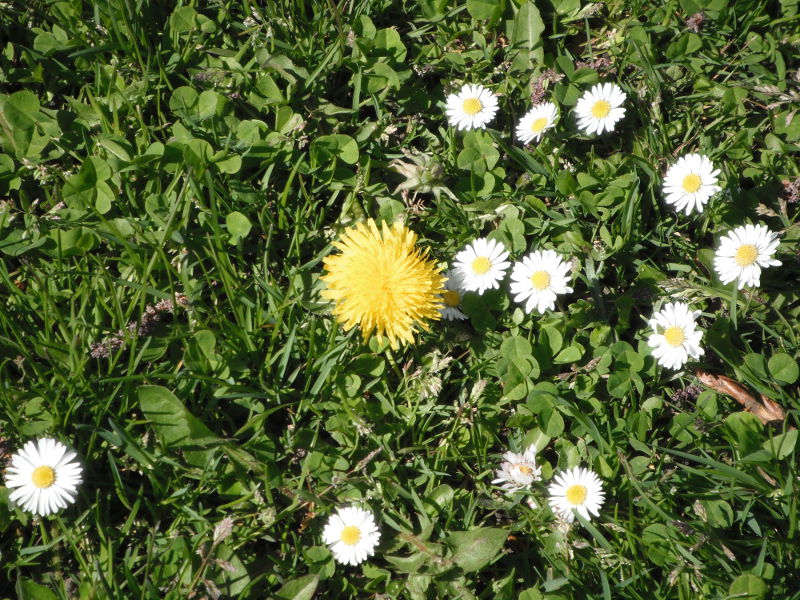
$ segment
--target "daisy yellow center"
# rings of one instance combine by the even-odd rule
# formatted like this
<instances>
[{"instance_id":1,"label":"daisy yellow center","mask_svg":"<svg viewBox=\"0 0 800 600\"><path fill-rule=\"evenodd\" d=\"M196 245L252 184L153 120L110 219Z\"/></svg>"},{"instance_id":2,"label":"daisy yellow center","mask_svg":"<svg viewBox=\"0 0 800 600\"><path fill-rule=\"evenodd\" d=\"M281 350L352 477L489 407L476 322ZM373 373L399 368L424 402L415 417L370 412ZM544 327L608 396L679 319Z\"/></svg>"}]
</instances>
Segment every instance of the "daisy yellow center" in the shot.
<instances>
[{"instance_id":1,"label":"daisy yellow center","mask_svg":"<svg viewBox=\"0 0 800 600\"><path fill-rule=\"evenodd\" d=\"M475 115L480 112L483 108L481 101L477 98L468 98L463 101L462 108L465 114L471 116Z\"/></svg>"},{"instance_id":2,"label":"daisy yellow center","mask_svg":"<svg viewBox=\"0 0 800 600\"><path fill-rule=\"evenodd\" d=\"M515 464L516 469L521 473L525 475L530 475L533 473L533 469L528 465L524 464Z\"/></svg>"},{"instance_id":3,"label":"daisy yellow center","mask_svg":"<svg viewBox=\"0 0 800 600\"><path fill-rule=\"evenodd\" d=\"M675 347L682 345L685 339L685 335L683 330L680 326L674 325L665 330L663 334L666 341L670 346Z\"/></svg>"},{"instance_id":4,"label":"daisy yellow center","mask_svg":"<svg viewBox=\"0 0 800 600\"><path fill-rule=\"evenodd\" d=\"M490 270L492 265L490 260L486 257L478 257L473 260L471 267L474 273L478 275L482 275L486 273Z\"/></svg>"},{"instance_id":5,"label":"daisy yellow center","mask_svg":"<svg viewBox=\"0 0 800 600\"><path fill-rule=\"evenodd\" d=\"M576 484L571 486L566 490L565 495L567 502L573 505L579 505L583 504L587 496L587 488L582 485Z\"/></svg>"},{"instance_id":6,"label":"daisy yellow center","mask_svg":"<svg viewBox=\"0 0 800 600\"><path fill-rule=\"evenodd\" d=\"M687 193L693 193L697 192L700 188L702 183L701 179L698 175L694 174L690 174L685 176L683 180L682 185L683 190Z\"/></svg>"},{"instance_id":7,"label":"daisy yellow center","mask_svg":"<svg viewBox=\"0 0 800 600\"><path fill-rule=\"evenodd\" d=\"M591 112L594 117L600 119L604 118L608 116L611 110L611 105L608 101L604 100L597 100L592 107Z\"/></svg>"},{"instance_id":8,"label":"daisy yellow center","mask_svg":"<svg viewBox=\"0 0 800 600\"><path fill-rule=\"evenodd\" d=\"M54 484L55 480L55 472L53 468L49 466L40 466L35 468L31 476L31 480L34 486L41 489L48 488Z\"/></svg>"},{"instance_id":9,"label":"daisy yellow center","mask_svg":"<svg viewBox=\"0 0 800 600\"><path fill-rule=\"evenodd\" d=\"M547 271L540 270L533 273L530 279L533 288L538 291L541 291L545 289L549 286L551 279L550 275Z\"/></svg>"},{"instance_id":10,"label":"daisy yellow center","mask_svg":"<svg viewBox=\"0 0 800 600\"><path fill-rule=\"evenodd\" d=\"M381 229L372 220L345 231L334 245L340 252L327 257L324 262L326 273L321 278L328 288L323 291L323 297L336 302L332 312L347 331L358 324L365 342L373 333L381 340L386 335L392 348L398 348L400 342L412 343L415 329L428 329L428 320L441 318L440 310L444 279L434 261L430 260L426 253L416 247L416 235L402 224L396 222L391 228L384 224Z\"/></svg>"},{"instance_id":11,"label":"daisy yellow center","mask_svg":"<svg viewBox=\"0 0 800 600\"><path fill-rule=\"evenodd\" d=\"M361 538L361 530L356 526L347 526L342 529L340 536L340 541L346 545L352 546L358 543Z\"/></svg>"},{"instance_id":12,"label":"daisy yellow center","mask_svg":"<svg viewBox=\"0 0 800 600\"><path fill-rule=\"evenodd\" d=\"M546 126L548 122L547 118L541 117L536 119L532 122L531 127L532 132L536 133L540 133Z\"/></svg>"},{"instance_id":13,"label":"daisy yellow center","mask_svg":"<svg viewBox=\"0 0 800 600\"><path fill-rule=\"evenodd\" d=\"M445 290L442 295L445 305L449 307L457 307L461 301L461 297L458 291L452 290Z\"/></svg>"},{"instance_id":14,"label":"daisy yellow center","mask_svg":"<svg viewBox=\"0 0 800 600\"><path fill-rule=\"evenodd\" d=\"M739 247L735 255L735 262L741 267L749 266L756 261L758 254L757 248L751 244L746 244Z\"/></svg>"}]
</instances>

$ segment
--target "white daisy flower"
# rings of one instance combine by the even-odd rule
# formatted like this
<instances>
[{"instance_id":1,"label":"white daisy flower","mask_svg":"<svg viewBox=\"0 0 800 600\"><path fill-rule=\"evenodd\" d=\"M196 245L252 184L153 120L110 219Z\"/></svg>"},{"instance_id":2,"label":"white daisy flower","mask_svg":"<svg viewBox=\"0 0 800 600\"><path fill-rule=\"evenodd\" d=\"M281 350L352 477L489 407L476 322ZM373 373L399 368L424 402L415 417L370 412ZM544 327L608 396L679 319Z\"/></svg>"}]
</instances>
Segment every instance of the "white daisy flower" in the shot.
<instances>
[{"instance_id":1,"label":"white daisy flower","mask_svg":"<svg viewBox=\"0 0 800 600\"><path fill-rule=\"evenodd\" d=\"M545 130L554 127L558 117L558 112L555 104L551 102L546 102L535 106L520 119L516 131L517 136L520 141L524 143L528 143L533 140L539 141Z\"/></svg>"},{"instance_id":2,"label":"white daisy flower","mask_svg":"<svg viewBox=\"0 0 800 600\"><path fill-rule=\"evenodd\" d=\"M330 548L336 561L345 564L356 565L364 561L369 556L373 555L380 538L380 533L373 516L370 512L354 506L339 508L336 513L330 516L322 534L323 540Z\"/></svg>"},{"instance_id":3,"label":"white daisy flower","mask_svg":"<svg viewBox=\"0 0 800 600\"><path fill-rule=\"evenodd\" d=\"M6 487L14 489L9 496L10 500L18 505L24 510L43 516L59 511L75 501L77 494L77 487L82 481L83 466L76 460L76 453L60 442L49 438L43 438L36 441L29 441L16 453L11 458L11 465L7 470L5 478Z\"/></svg>"},{"instance_id":4,"label":"white daisy flower","mask_svg":"<svg viewBox=\"0 0 800 600\"><path fill-rule=\"evenodd\" d=\"M503 279L506 270L510 264L507 260L509 254L502 243L484 238L478 238L455 256L454 265L455 274L460 280L463 291L475 291L479 294L483 294L485 290L499 288L499 281Z\"/></svg>"},{"instance_id":5,"label":"white daisy flower","mask_svg":"<svg viewBox=\"0 0 800 600\"><path fill-rule=\"evenodd\" d=\"M701 313L697 311L690 311L687 304L675 302L667 304L648 321L654 333L648 338L648 344L653 350L652 354L657 360L658 364L671 369L680 369L690 358L696 359L704 353L704 349L699 345L704 332L695 329L696 325L695 320Z\"/></svg>"},{"instance_id":6,"label":"white daisy flower","mask_svg":"<svg viewBox=\"0 0 800 600\"><path fill-rule=\"evenodd\" d=\"M463 299L463 293L462 282L456 273L451 269L445 273L446 280L444 285L445 290L441 295L443 303L443 307L439 309L443 319L452 320L463 320L468 317L458 308L461 304Z\"/></svg>"},{"instance_id":7,"label":"white daisy flower","mask_svg":"<svg viewBox=\"0 0 800 600\"><path fill-rule=\"evenodd\" d=\"M511 492L526 488L534 481L538 481L541 477L541 468L536 465L536 454L535 445L530 445L523 454L518 454L510 451L505 453L500 468L496 472L496 478L491 482L494 484L501 484L504 489Z\"/></svg>"},{"instance_id":8,"label":"white daisy flower","mask_svg":"<svg viewBox=\"0 0 800 600\"><path fill-rule=\"evenodd\" d=\"M706 156L699 154L689 154L678 159L676 163L670 167L665 176L663 186L663 192L668 203L674 205L677 211L683 210L687 216L696 208L698 212L702 212L710 197L722 189L717 184L720 169L714 169L714 165Z\"/></svg>"},{"instance_id":9,"label":"white daisy flower","mask_svg":"<svg viewBox=\"0 0 800 600\"><path fill-rule=\"evenodd\" d=\"M555 252L551 250L537 250L528 255L514 265L511 275L512 282L510 288L516 302L525 303L525 309L529 314L535 309L540 313L544 313L546 309L554 309L557 294L571 293L573 289L565 284L569 282L570 265L563 262L561 257Z\"/></svg>"},{"instance_id":10,"label":"white daisy flower","mask_svg":"<svg viewBox=\"0 0 800 600\"><path fill-rule=\"evenodd\" d=\"M604 501L604 493L602 489L602 483L597 475L589 469L575 467L562 472L556 475L548 488L550 507L559 518L569 523L573 522L575 517L575 511L587 520L591 519L591 515L598 516L600 508Z\"/></svg>"},{"instance_id":11,"label":"white daisy flower","mask_svg":"<svg viewBox=\"0 0 800 600\"><path fill-rule=\"evenodd\" d=\"M606 83L595 85L578 100L575 111L578 121L578 127L587 133L595 133L600 134L604 131L612 131L617 121L623 118L626 109L622 107L627 95L616 84Z\"/></svg>"},{"instance_id":12,"label":"white daisy flower","mask_svg":"<svg viewBox=\"0 0 800 600\"><path fill-rule=\"evenodd\" d=\"M464 84L459 93L448 95L446 102L446 113L450 124L460 130L481 129L485 128L488 122L492 120L498 109L498 104L496 95L488 89L480 85Z\"/></svg>"},{"instance_id":13,"label":"white daisy flower","mask_svg":"<svg viewBox=\"0 0 800 600\"><path fill-rule=\"evenodd\" d=\"M744 225L736 228L721 239L714 261L715 269L724 285L738 278L738 288L741 289L745 286L758 287L760 283L761 268L781 265L781 261L771 258L779 244L777 233L770 231L765 225Z\"/></svg>"}]
</instances>

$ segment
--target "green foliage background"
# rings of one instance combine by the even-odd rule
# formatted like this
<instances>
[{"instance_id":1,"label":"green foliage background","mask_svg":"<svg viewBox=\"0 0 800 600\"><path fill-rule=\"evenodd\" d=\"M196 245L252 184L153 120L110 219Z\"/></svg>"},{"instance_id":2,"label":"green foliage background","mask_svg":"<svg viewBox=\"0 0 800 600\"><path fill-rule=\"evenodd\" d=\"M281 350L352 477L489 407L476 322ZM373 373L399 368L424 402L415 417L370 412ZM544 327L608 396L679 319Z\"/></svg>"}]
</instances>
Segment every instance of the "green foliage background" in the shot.
<instances>
[{"instance_id":1,"label":"green foliage background","mask_svg":"<svg viewBox=\"0 0 800 600\"><path fill-rule=\"evenodd\" d=\"M313 0L213 0L176 5L152 0L0 2L0 423L4 457L36 436L52 435L74 446L86 466L78 502L55 518L35 519L10 505L0 488L0 595L41 600L57 598L395 598L606 599L799 597L798 514L798 204L784 186L798 176L800 31L796 0L626 2ZM319 297L321 262L340 228L366 217L404 219L443 265L479 234L500 239L518 259L530 249L549 247L575 259L575 291L544 316L527 316L501 291L465 299L469 323L437 325L414 346L395 353L342 332ZM725 395L678 393L694 381L691 372L662 372L648 352L646 320L663 301L678 298L702 310L706 369L732 377L787 408L786 423L767 428ZM547 481L556 469L585 463L603 477L607 498L599 520L557 529L540 487L534 506L489 485L503 450L537 446ZM736 293L716 279L711 263L719 235L745 222L762 222L782 234L781 267L766 270L759 290ZM706 153L722 171L723 190L701 215L677 215L663 203L660 178L676 157L691 150ZM337 566L319 536L328 513L351 500L375 511L383 536L375 557L357 568ZM581 93L599 80L617 82L628 95L626 116L615 132L595 139L578 135L571 111ZM457 133L445 124L442 100L464 82L487 84L500 96L501 110L488 131ZM547 70L546 94L560 105L562 120L538 147L522 148L512 137L516 120L530 107L531 84ZM176 303L145 335L134 335L147 308L167 299ZM92 358L92 344L106 344L121 329L121 346ZM701 11L705 19L695 33L685 20ZM235 523L229 536L213 532L228 517Z\"/></svg>"}]
</instances>

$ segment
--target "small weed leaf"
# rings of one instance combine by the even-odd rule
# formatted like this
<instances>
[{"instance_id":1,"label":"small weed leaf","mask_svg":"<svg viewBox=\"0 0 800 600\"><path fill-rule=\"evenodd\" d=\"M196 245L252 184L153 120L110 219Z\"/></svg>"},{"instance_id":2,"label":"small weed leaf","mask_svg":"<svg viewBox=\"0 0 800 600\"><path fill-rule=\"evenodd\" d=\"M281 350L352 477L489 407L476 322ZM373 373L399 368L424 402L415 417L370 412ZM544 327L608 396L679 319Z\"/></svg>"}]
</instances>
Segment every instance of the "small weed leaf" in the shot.
<instances>
[{"instance_id":1,"label":"small weed leaf","mask_svg":"<svg viewBox=\"0 0 800 600\"><path fill-rule=\"evenodd\" d=\"M769 359L768 366L769 373L779 385L790 385L795 383L800 375L800 369L796 360L787 354L783 353L779 353L774 355Z\"/></svg>"},{"instance_id":2,"label":"small weed leaf","mask_svg":"<svg viewBox=\"0 0 800 600\"><path fill-rule=\"evenodd\" d=\"M743 600L763 600L766 596L769 589L762 579L752 574L746 573L736 578L731 584L728 591L730 599Z\"/></svg>"},{"instance_id":3,"label":"small weed leaf","mask_svg":"<svg viewBox=\"0 0 800 600\"><path fill-rule=\"evenodd\" d=\"M274 600L311 600L313 597L319 583L319 575L315 574L311 574L291 580L284 584L274 595Z\"/></svg>"},{"instance_id":4,"label":"small weed leaf","mask_svg":"<svg viewBox=\"0 0 800 600\"><path fill-rule=\"evenodd\" d=\"M465 572L477 571L493 561L503 547L508 536L508 530L496 528L478 528L473 530L451 533L447 539L447 543L453 550L452 560Z\"/></svg>"}]
</instances>

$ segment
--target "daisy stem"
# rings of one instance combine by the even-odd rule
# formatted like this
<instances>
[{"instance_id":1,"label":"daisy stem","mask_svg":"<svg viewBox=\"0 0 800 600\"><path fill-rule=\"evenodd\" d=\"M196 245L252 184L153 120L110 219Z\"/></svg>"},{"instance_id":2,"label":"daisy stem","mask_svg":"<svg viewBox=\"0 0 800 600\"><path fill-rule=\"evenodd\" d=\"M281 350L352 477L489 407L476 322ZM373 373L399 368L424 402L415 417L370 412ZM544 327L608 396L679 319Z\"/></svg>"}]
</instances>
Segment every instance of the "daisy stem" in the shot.
<instances>
[{"instance_id":1,"label":"daisy stem","mask_svg":"<svg viewBox=\"0 0 800 600\"><path fill-rule=\"evenodd\" d=\"M732 324L733 322L734 329L738 329L737 322L737 306L738 284L738 279L734 281L732 286L731 303L730 309Z\"/></svg>"},{"instance_id":2,"label":"daisy stem","mask_svg":"<svg viewBox=\"0 0 800 600\"><path fill-rule=\"evenodd\" d=\"M49 545L49 537L47 532L47 528L46 528L44 519L39 519L40 530L42 538L42 545L46 546Z\"/></svg>"}]
</instances>

